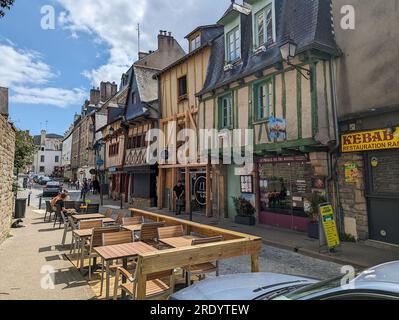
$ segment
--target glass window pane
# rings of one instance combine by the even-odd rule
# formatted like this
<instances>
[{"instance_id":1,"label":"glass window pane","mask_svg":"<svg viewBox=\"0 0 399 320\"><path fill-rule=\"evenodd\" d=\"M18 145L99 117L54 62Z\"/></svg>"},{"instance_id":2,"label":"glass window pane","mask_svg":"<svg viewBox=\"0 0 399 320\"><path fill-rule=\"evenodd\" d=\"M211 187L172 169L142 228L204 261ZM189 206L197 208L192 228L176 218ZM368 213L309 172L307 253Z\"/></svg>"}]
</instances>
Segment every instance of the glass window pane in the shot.
<instances>
[{"instance_id":1,"label":"glass window pane","mask_svg":"<svg viewBox=\"0 0 399 320\"><path fill-rule=\"evenodd\" d=\"M264 39L264 12L260 12L262 13L259 13L256 20L257 24L257 28L256 33L258 38L257 41L258 41L257 45L261 45L265 42Z\"/></svg>"}]
</instances>

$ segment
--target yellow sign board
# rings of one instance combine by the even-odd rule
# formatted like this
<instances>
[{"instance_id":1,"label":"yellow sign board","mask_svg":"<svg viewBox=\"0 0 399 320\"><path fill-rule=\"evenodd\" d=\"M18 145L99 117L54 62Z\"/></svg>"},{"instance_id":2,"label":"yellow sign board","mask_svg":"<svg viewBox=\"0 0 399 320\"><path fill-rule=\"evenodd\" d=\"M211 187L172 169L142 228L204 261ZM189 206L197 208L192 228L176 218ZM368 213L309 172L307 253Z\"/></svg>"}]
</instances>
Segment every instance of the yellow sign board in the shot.
<instances>
[{"instance_id":1,"label":"yellow sign board","mask_svg":"<svg viewBox=\"0 0 399 320\"><path fill-rule=\"evenodd\" d=\"M329 249L332 249L337 247L340 245L340 241L334 216L334 211L332 205L328 204L320 206L320 213L326 237L327 245Z\"/></svg>"},{"instance_id":2,"label":"yellow sign board","mask_svg":"<svg viewBox=\"0 0 399 320\"><path fill-rule=\"evenodd\" d=\"M367 151L374 150L379 150L394 149L399 148L399 127L394 129L385 129L353 133L346 134L342 136L341 145L342 143L342 153L357 152Z\"/></svg>"}]
</instances>

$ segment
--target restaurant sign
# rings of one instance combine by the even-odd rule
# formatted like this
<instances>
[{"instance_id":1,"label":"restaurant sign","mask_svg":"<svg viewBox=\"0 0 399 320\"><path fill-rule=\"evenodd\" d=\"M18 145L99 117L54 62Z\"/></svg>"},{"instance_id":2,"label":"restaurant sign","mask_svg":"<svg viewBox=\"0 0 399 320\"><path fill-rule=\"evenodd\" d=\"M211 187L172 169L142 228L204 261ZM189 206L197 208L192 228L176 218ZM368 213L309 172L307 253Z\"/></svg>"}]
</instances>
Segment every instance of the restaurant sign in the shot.
<instances>
[{"instance_id":1,"label":"restaurant sign","mask_svg":"<svg viewBox=\"0 0 399 320\"><path fill-rule=\"evenodd\" d=\"M394 149L399 148L399 127L394 129L385 129L353 133L346 134L342 136L342 153L358 152L374 150L379 150Z\"/></svg>"}]
</instances>

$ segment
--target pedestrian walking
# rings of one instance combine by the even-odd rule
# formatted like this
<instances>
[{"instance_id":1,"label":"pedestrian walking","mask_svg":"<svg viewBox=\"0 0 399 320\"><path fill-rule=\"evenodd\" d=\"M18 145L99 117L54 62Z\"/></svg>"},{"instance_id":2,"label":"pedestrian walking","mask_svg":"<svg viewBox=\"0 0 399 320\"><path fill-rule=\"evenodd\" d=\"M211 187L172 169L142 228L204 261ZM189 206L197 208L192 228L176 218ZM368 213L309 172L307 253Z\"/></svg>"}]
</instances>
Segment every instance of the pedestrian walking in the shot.
<instances>
[{"instance_id":1,"label":"pedestrian walking","mask_svg":"<svg viewBox=\"0 0 399 320\"><path fill-rule=\"evenodd\" d=\"M89 187L87 179L85 178L83 181L81 191L81 197L80 197L84 202L86 201L86 197L89 190Z\"/></svg>"}]
</instances>

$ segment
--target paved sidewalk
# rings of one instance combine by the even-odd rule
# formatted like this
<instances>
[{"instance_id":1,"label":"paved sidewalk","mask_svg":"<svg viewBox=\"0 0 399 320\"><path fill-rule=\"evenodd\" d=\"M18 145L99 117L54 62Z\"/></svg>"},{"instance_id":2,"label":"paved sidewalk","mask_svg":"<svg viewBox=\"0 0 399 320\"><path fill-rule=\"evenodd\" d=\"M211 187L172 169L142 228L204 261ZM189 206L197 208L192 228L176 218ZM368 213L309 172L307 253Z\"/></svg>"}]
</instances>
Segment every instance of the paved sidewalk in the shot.
<instances>
[{"instance_id":1,"label":"paved sidewalk","mask_svg":"<svg viewBox=\"0 0 399 320\"><path fill-rule=\"evenodd\" d=\"M62 230L57 229L53 229L53 224L43 222L43 213L38 211L33 208L29 208L24 223L24 228L16 229L12 229L10 238L0 245L0 299L13 300L21 299L28 300L85 300L94 298L94 293L90 288L85 280L66 258L64 249L59 246L62 236ZM48 287L49 283L48 270L54 270L54 289L43 289L41 286Z\"/></svg>"},{"instance_id":2,"label":"paved sidewalk","mask_svg":"<svg viewBox=\"0 0 399 320\"><path fill-rule=\"evenodd\" d=\"M254 227L239 225L228 219L222 219L208 218L199 214L194 214L194 221L207 224L213 225L232 230L255 235L263 238L264 244L274 247L293 251L297 253L324 260L346 265L351 265L360 269L372 267L382 263L399 260L399 247L392 247L384 245L381 246L368 242L351 243L347 242L343 243L337 253L332 254L320 252L319 241L308 238L306 234L300 233L293 231L280 229L263 225L258 225ZM120 209L120 202L110 200L106 198L104 202L105 207L119 208L115 211L129 213L128 208L132 206L124 203L124 209ZM145 210L173 216L175 213L168 211L160 211L155 208L148 208ZM188 220L190 216L184 215L179 218ZM94 201L98 200L98 196L89 196ZM102 207L101 211L106 210Z\"/></svg>"}]
</instances>

